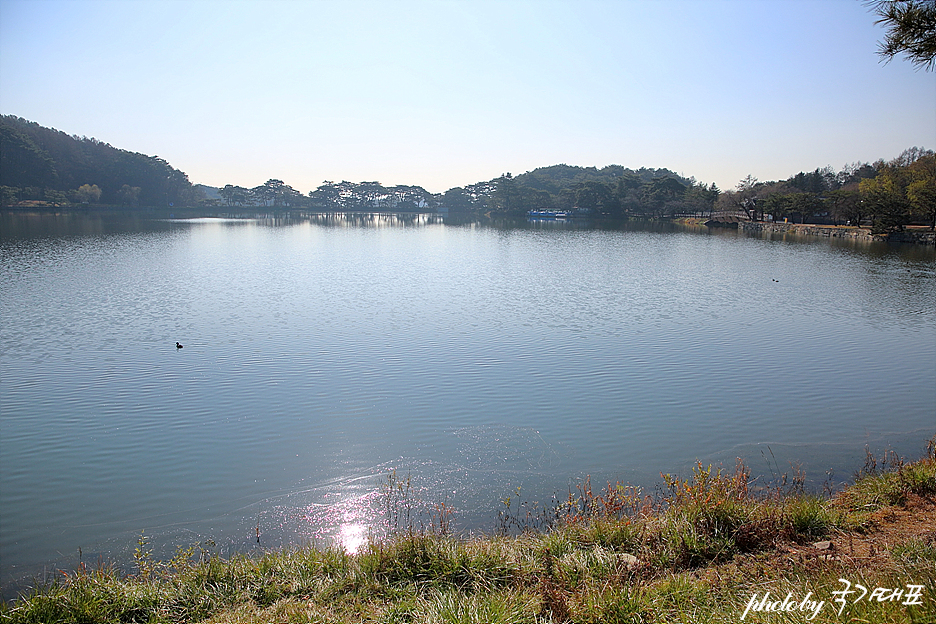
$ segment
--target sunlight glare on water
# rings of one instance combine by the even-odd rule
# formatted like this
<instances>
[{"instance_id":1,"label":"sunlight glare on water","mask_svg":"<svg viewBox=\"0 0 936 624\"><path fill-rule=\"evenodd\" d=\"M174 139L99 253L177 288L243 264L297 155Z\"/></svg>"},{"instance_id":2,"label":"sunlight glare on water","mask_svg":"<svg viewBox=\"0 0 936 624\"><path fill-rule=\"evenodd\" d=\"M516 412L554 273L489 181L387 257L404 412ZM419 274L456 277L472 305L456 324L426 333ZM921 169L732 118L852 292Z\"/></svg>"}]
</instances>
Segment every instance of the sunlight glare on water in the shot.
<instances>
[{"instance_id":1,"label":"sunlight glare on water","mask_svg":"<svg viewBox=\"0 0 936 624\"><path fill-rule=\"evenodd\" d=\"M351 518L345 518L346 522L340 525L337 540L343 550L349 554L357 554L367 542L369 530L368 525L362 522L356 522Z\"/></svg>"}]
</instances>

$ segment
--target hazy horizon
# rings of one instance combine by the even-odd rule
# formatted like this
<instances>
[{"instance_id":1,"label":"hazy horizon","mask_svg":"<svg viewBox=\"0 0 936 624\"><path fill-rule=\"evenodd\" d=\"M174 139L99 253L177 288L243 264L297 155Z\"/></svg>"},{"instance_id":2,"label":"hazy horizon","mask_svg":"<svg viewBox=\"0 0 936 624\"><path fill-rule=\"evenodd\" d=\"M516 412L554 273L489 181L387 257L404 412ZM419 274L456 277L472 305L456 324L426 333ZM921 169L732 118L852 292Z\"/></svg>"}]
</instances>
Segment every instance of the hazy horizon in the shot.
<instances>
[{"instance_id":1,"label":"hazy horizon","mask_svg":"<svg viewBox=\"0 0 936 624\"><path fill-rule=\"evenodd\" d=\"M162 157L197 184L255 186L275 177L306 194L328 179L419 185L433 192L557 164L664 168L728 190L749 173L762 180L784 179L800 171L892 158L910 146L932 147L936 132L936 79L899 57L884 65L875 52L884 32L861 0L495 2L322 0L269 2L57 0L0 0L0 110L72 134L97 138L119 148Z\"/></svg>"}]
</instances>

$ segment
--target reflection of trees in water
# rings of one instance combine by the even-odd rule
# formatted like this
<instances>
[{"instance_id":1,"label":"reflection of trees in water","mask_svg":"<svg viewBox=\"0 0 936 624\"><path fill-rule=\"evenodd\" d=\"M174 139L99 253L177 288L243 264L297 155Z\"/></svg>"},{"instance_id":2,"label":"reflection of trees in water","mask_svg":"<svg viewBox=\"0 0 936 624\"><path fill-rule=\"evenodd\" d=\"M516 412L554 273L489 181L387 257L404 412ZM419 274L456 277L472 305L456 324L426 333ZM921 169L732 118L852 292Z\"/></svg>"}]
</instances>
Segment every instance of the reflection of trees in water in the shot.
<instances>
[{"instance_id":1,"label":"reflection of trees in water","mask_svg":"<svg viewBox=\"0 0 936 624\"><path fill-rule=\"evenodd\" d=\"M243 211L223 212L204 217L201 212L197 213L202 219L224 220L231 225L250 223L266 227L285 227L309 223L326 227L367 228L390 227L413 227L449 223L442 215L423 213L329 212L311 212L296 210L280 212ZM198 218L179 213L173 216L178 220Z\"/></svg>"},{"instance_id":2,"label":"reflection of trees in water","mask_svg":"<svg viewBox=\"0 0 936 624\"><path fill-rule=\"evenodd\" d=\"M337 227L363 227L367 228L435 225L443 223L443 217L437 214L415 213L381 213L352 212L348 213L307 213L303 215L303 220L318 225Z\"/></svg>"}]
</instances>

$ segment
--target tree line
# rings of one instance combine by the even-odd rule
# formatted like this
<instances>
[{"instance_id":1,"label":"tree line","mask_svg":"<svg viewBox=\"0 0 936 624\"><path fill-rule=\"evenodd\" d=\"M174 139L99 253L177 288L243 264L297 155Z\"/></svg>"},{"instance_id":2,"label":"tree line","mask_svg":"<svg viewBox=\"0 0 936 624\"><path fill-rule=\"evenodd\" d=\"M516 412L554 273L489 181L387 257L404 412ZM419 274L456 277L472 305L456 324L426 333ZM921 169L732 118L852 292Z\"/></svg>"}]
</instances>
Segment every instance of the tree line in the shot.
<instances>
[{"instance_id":1,"label":"tree line","mask_svg":"<svg viewBox=\"0 0 936 624\"><path fill-rule=\"evenodd\" d=\"M0 205L5 207L91 205L126 207L210 206L292 208L329 212L376 211L411 212L448 212L470 216L485 215L514 216L536 209L575 209L596 215L617 216L664 216L687 211L702 211L710 208L718 192L714 186L700 185L664 169L640 169L635 171L614 165L600 169L559 165L541 168L515 177L508 173L497 178L434 194L417 185L385 186L376 181L352 182L325 181L306 195L277 178L252 188L230 184L218 189L192 186L186 174L170 166L164 159L119 149L97 139L75 136L11 115L0 116ZM209 197L202 189L213 191Z\"/></svg>"},{"instance_id":2,"label":"tree line","mask_svg":"<svg viewBox=\"0 0 936 624\"><path fill-rule=\"evenodd\" d=\"M279 208L303 208L323 212L361 212L376 211L399 212L445 212L467 216L521 216L532 210L563 210L608 217L663 217L686 213L703 214L710 212L719 192L715 185L698 184L693 178L686 179L668 170L642 168L636 171L613 165L602 168L569 166L563 164L538 169L516 176L506 173L494 179L448 190L436 195L419 186L405 185L385 186L377 182L325 181L306 196L281 180L271 179L258 187L248 188L229 184L218 190L221 204L231 207L257 206Z\"/></svg>"},{"instance_id":3,"label":"tree line","mask_svg":"<svg viewBox=\"0 0 936 624\"><path fill-rule=\"evenodd\" d=\"M436 212L440 207L439 196L431 193L419 186L400 185L386 187L375 181L355 183L346 181L338 182L326 181L306 195L277 179L271 179L260 186L249 188L228 184L217 191L223 205L231 207L259 206L277 208L302 208L322 212Z\"/></svg>"},{"instance_id":4,"label":"tree line","mask_svg":"<svg viewBox=\"0 0 936 624\"><path fill-rule=\"evenodd\" d=\"M377 182L325 181L306 195L277 178L252 188L229 184L219 189L192 186L186 175L158 157L125 151L92 138L72 136L14 116L0 117L0 200L3 206L30 206L105 205L119 207L217 206L307 210L322 212L442 212L465 217L516 217L534 210L558 210L609 218L668 218L693 215L702 217L789 220L801 222L870 225L877 233L898 230L911 223L924 223L936 229L936 158L931 150L912 147L893 160L849 164L838 172L829 167L798 173L782 181L761 182L749 175L732 190L723 192L714 184L701 183L666 169L641 168L636 170L617 165L595 168L562 164L539 168L516 176L507 172L496 178L434 194L420 186L406 185L385 186ZM214 191L209 198L202 189Z\"/></svg>"},{"instance_id":5,"label":"tree line","mask_svg":"<svg viewBox=\"0 0 936 624\"><path fill-rule=\"evenodd\" d=\"M835 173L830 167L799 173L783 181L761 182L749 175L733 189L723 193L713 184L703 184L664 169L626 169L615 164L601 169L558 165L540 168L514 177L509 172L494 179L433 194L418 186L385 187L377 182L325 182L306 196L276 178L252 189L226 184L213 199L191 184L186 175L158 157L121 150L92 138L74 136L10 115L0 116L0 206L94 204L137 207L213 205L301 208L331 212L366 211L431 212L440 210L463 215L519 215L531 210L551 209L583 212L594 216L659 218L689 214L741 215L749 219L792 219L868 224L877 232L895 231L912 222L925 223L936 231L936 160L932 151L911 147L894 160L852 164ZM936 0L864 0L887 31L878 53L886 63L900 53L926 72L936 68Z\"/></svg>"},{"instance_id":6,"label":"tree line","mask_svg":"<svg viewBox=\"0 0 936 624\"><path fill-rule=\"evenodd\" d=\"M802 223L829 223L871 227L873 233L886 233L901 230L909 224L925 224L936 230L936 154L931 150L912 146L890 161L879 160L873 163L854 163L837 172L830 167L799 173L783 181L761 182L749 175L738 183L735 189L721 194L715 206L715 219L734 214L750 220L786 220Z\"/></svg>"}]
</instances>

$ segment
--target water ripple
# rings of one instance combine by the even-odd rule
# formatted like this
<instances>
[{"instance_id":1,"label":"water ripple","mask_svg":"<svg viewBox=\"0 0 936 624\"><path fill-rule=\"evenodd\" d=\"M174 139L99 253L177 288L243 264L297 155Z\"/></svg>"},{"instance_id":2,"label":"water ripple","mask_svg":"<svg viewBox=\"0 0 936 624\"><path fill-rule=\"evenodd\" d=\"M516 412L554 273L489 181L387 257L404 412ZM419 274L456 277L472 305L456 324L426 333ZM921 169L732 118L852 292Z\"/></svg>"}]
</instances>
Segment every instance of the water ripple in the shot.
<instances>
[{"instance_id":1,"label":"water ripple","mask_svg":"<svg viewBox=\"0 0 936 624\"><path fill-rule=\"evenodd\" d=\"M118 555L143 529L171 540L216 538L235 548L249 545L259 517L267 539L321 539L356 525L388 470L411 474L427 496L448 496L468 529L490 523L498 498L518 486L541 498L581 476L642 481L702 458L731 461L740 448L760 458L761 443L807 455L823 475L822 452L841 469L847 453L828 450L836 440L849 439L860 461L864 440L910 441L932 426L936 363L936 258L731 237L643 232L494 230L445 227L354 229L309 225L274 227L253 223L163 223L151 232L2 240L0 354L4 371L0 392L0 505L3 509L0 554L3 577L81 548Z\"/></svg>"}]
</instances>

